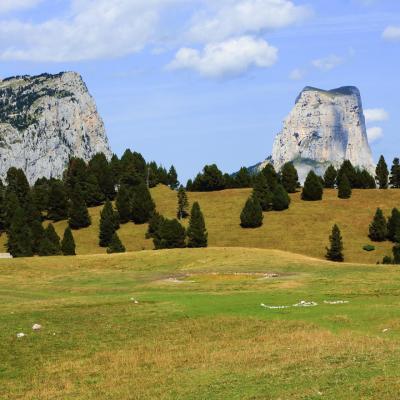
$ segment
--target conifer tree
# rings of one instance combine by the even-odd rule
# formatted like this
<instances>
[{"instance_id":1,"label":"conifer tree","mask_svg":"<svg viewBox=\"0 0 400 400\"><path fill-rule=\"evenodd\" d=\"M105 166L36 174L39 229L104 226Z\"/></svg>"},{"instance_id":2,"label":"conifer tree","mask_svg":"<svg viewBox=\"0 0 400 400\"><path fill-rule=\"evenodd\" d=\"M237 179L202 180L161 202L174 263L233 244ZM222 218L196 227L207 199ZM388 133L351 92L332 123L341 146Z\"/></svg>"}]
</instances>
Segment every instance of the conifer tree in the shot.
<instances>
[{"instance_id":1,"label":"conifer tree","mask_svg":"<svg viewBox=\"0 0 400 400\"><path fill-rule=\"evenodd\" d=\"M94 174L97 180L100 189L105 199L113 200L116 194L115 189L115 178L111 166L106 157L103 153L97 153L89 162L88 166L90 172Z\"/></svg>"},{"instance_id":2,"label":"conifer tree","mask_svg":"<svg viewBox=\"0 0 400 400\"><path fill-rule=\"evenodd\" d=\"M327 169L324 175L324 187L329 189L333 189L335 186L337 176L337 172L333 165L330 165Z\"/></svg>"},{"instance_id":3,"label":"conifer tree","mask_svg":"<svg viewBox=\"0 0 400 400\"><path fill-rule=\"evenodd\" d=\"M153 201L149 190L145 184L141 183L135 187L133 193L131 203L131 218L135 224L143 224L149 221L155 210L155 205Z\"/></svg>"},{"instance_id":4,"label":"conifer tree","mask_svg":"<svg viewBox=\"0 0 400 400\"><path fill-rule=\"evenodd\" d=\"M348 199L351 197L352 193L352 189L349 181L346 175L343 175L340 181L338 188L338 197L341 199Z\"/></svg>"},{"instance_id":5,"label":"conifer tree","mask_svg":"<svg viewBox=\"0 0 400 400\"><path fill-rule=\"evenodd\" d=\"M115 232L112 237L111 241L108 248L107 247L107 252L108 254L119 253L124 253L126 250L125 246L122 243L117 233Z\"/></svg>"},{"instance_id":6,"label":"conifer tree","mask_svg":"<svg viewBox=\"0 0 400 400\"><path fill-rule=\"evenodd\" d=\"M396 236L400 230L400 211L396 208L395 207L392 211L391 215L388 219L387 230L387 237L390 241L395 242L396 240Z\"/></svg>"},{"instance_id":7,"label":"conifer tree","mask_svg":"<svg viewBox=\"0 0 400 400\"><path fill-rule=\"evenodd\" d=\"M21 206L21 207L25 207L28 201L27 197L30 191L30 187L27 179L25 174L22 169L18 169L14 167L12 167L8 170L6 179L7 183L7 190L15 193Z\"/></svg>"},{"instance_id":8,"label":"conifer tree","mask_svg":"<svg viewBox=\"0 0 400 400\"><path fill-rule=\"evenodd\" d=\"M390 184L392 188L400 189L400 162L399 158L395 158L392 165L391 169Z\"/></svg>"},{"instance_id":9,"label":"conifer tree","mask_svg":"<svg viewBox=\"0 0 400 400\"><path fill-rule=\"evenodd\" d=\"M100 214L100 220L99 243L100 247L108 247L114 234L116 230L116 216L111 203L109 200L107 200Z\"/></svg>"},{"instance_id":10,"label":"conifer tree","mask_svg":"<svg viewBox=\"0 0 400 400\"><path fill-rule=\"evenodd\" d=\"M379 187L379 189L387 189L388 187L388 181L389 173L387 165L383 156L384 155L382 155L379 160L376 169L376 179L378 183Z\"/></svg>"},{"instance_id":11,"label":"conifer tree","mask_svg":"<svg viewBox=\"0 0 400 400\"><path fill-rule=\"evenodd\" d=\"M170 220L168 219L164 219L161 224L157 233L153 240L156 249L165 249L182 248L186 247L185 238L186 240L186 232L185 228L181 225L177 219Z\"/></svg>"},{"instance_id":12,"label":"conifer tree","mask_svg":"<svg viewBox=\"0 0 400 400\"><path fill-rule=\"evenodd\" d=\"M95 174L88 170L87 173L86 180L84 184L84 196L86 203L88 207L92 207L100 205L104 201L105 197L101 189L97 178Z\"/></svg>"},{"instance_id":13,"label":"conifer tree","mask_svg":"<svg viewBox=\"0 0 400 400\"><path fill-rule=\"evenodd\" d=\"M369 236L372 241L381 242L386 240L387 236L387 222L381 209L379 208L378 208L375 215L373 220L369 228Z\"/></svg>"},{"instance_id":14,"label":"conifer tree","mask_svg":"<svg viewBox=\"0 0 400 400\"><path fill-rule=\"evenodd\" d=\"M179 185L178 176L175 167L172 165L169 170L168 175L168 186L173 190L177 189Z\"/></svg>"},{"instance_id":15,"label":"conifer tree","mask_svg":"<svg viewBox=\"0 0 400 400\"><path fill-rule=\"evenodd\" d=\"M279 183L279 179L278 175L275 170L274 166L271 164L267 164L263 170L262 171L262 172L265 176L266 177L268 186L271 191L273 191L278 183Z\"/></svg>"},{"instance_id":16,"label":"conifer tree","mask_svg":"<svg viewBox=\"0 0 400 400\"><path fill-rule=\"evenodd\" d=\"M67 227L64 232L63 238L61 244L61 250L63 255L66 256L72 256L76 255L76 247L72 232L70 227Z\"/></svg>"},{"instance_id":17,"label":"conifer tree","mask_svg":"<svg viewBox=\"0 0 400 400\"><path fill-rule=\"evenodd\" d=\"M68 202L67 193L65 189L64 184L60 181L56 180L52 180L49 185L48 210L47 218L56 222L62 220L68 219Z\"/></svg>"},{"instance_id":18,"label":"conifer tree","mask_svg":"<svg viewBox=\"0 0 400 400\"><path fill-rule=\"evenodd\" d=\"M332 230L332 233L329 238L330 243L330 247L325 250L327 250L326 257L328 260L338 262L343 262L344 260L343 249L343 242L341 234L339 227L335 224Z\"/></svg>"},{"instance_id":19,"label":"conifer tree","mask_svg":"<svg viewBox=\"0 0 400 400\"><path fill-rule=\"evenodd\" d=\"M27 223L27 218L25 213L22 207L20 207L17 202L17 207L14 212L10 221L10 224L7 232L8 236L7 247L9 253L14 257L29 257L33 256L31 241L32 241L31 232L29 227Z\"/></svg>"},{"instance_id":20,"label":"conifer tree","mask_svg":"<svg viewBox=\"0 0 400 400\"><path fill-rule=\"evenodd\" d=\"M275 189L273 193L273 200L272 204L273 206L273 210L278 211L282 211L288 209L290 204L291 200L287 192L284 187L280 184L278 184Z\"/></svg>"},{"instance_id":21,"label":"conifer tree","mask_svg":"<svg viewBox=\"0 0 400 400\"><path fill-rule=\"evenodd\" d=\"M5 201L5 197L6 191L4 187L1 178L0 181L0 235L6 228L6 221L7 215L6 217Z\"/></svg>"},{"instance_id":22,"label":"conifer tree","mask_svg":"<svg viewBox=\"0 0 400 400\"><path fill-rule=\"evenodd\" d=\"M45 230L42 240L40 244L38 252L40 256L48 256L61 255L61 250L60 239L54 228L54 226L50 223Z\"/></svg>"},{"instance_id":23,"label":"conifer tree","mask_svg":"<svg viewBox=\"0 0 400 400\"><path fill-rule=\"evenodd\" d=\"M281 172L281 182L283 186L287 193L295 193L297 189L299 186L298 177L298 173L292 162L288 162L283 165Z\"/></svg>"},{"instance_id":24,"label":"conifer tree","mask_svg":"<svg viewBox=\"0 0 400 400\"><path fill-rule=\"evenodd\" d=\"M309 201L315 201L322 200L323 192L323 186L321 182L319 177L311 170L307 176L306 180L305 181L302 193L302 200Z\"/></svg>"},{"instance_id":25,"label":"conifer tree","mask_svg":"<svg viewBox=\"0 0 400 400\"><path fill-rule=\"evenodd\" d=\"M272 209L273 195L268 185L266 176L262 173L260 173L255 176L252 197L256 199L259 203L263 211L268 211Z\"/></svg>"},{"instance_id":26,"label":"conifer tree","mask_svg":"<svg viewBox=\"0 0 400 400\"><path fill-rule=\"evenodd\" d=\"M205 224L203 213L202 213L198 202L195 202L192 207L190 218L189 225L187 232L188 240L188 248L198 248L207 247L208 243L208 235Z\"/></svg>"},{"instance_id":27,"label":"conifer tree","mask_svg":"<svg viewBox=\"0 0 400 400\"><path fill-rule=\"evenodd\" d=\"M45 229L44 229L41 221L37 220L34 220L30 226L31 232L31 237L32 239L31 244L32 250L34 254L38 254L39 252L41 243L45 234Z\"/></svg>"},{"instance_id":28,"label":"conifer tree","mask_svg":"<svg viewBox=\"0 0 400 400\"><path fill-rule=\"evenodd\" d=\"M130 221L131 217L131 196L129 191L127 187L123 185L119 188L119 190L116 199L116 207L119 215L119 219L120 223L124 224Z\"/></svg>"},{"instance_id":29,"label":"conifer tree","mask_svg":"<svg viewBox=\"0 0 400 400\"><path fill-rule=\"evenodd\" d=\"M146 236L147 239L152 238L154 239L158 236L161 225L164 222L165 218L157 212L156 211L150 219Z\"/></svg>"},{"instance_id":30,"label":"conifer tree","mask_svg":"<svg viewBox=\"0 0 400 400\"><path fill-rule=\"evenodd\" d=\"M244 167L241 167L237 174L233 177L233 179L232 186L236 188L247 188L252 186L252 177L249 172L248 168Z\"/></svg>"},{"instance_id":31,"label":"conifer tree","mask_svg":"<svg viewBox=\"0 0 400 400\"><path fill-rule=\"evenodd\" d=\"M346 175L349 181L352 188L356 187L357 178L356 174L356 170L352 164L349 160L345 160L342 164L339 170L338 169L336 184L339 186L342 176Z\"/></svg>"},{"instance_id":32,"label":"conifer tree","mask_svg":"<svg viewBox=\"0 0 400 400\"><path fill-rule=\"evenodd\" d=\"M246 202L240 216L241 222L241 226L244 228L256 228L262 226L263 218L262 209L257 199L250 197Z\"/></svg>"},{"instance_id":33,"label":"conifer tree","mask_svg":"<svg viewBox=\"0 0 400 400\"><path fill-rule=\"evenodd\" d=\"M180 220L185 218L189 215L188 212L189 203L188 198L186 191L183 186L181 186L178 191L177 195L178 201L177 218Z\"/></svg>"},{"instance_id":34,"label":"conifer tree","mask_svg":"<svg viewBox=\"0 0 400 400\"><path fill-rule=\"evenodd\" d=\"M398 242L393 248L392 253L393 251L393 264L399 265L400 263L400 245Z\"/></svg>"},{"instance_id":35,"label":"conifer tree","mask_svg":"<svg viewBox=\"0 0 400 400\"><path fill-rule=\"evenodd\" d=\"M69 212L69 224L70 228L75 230L87 227L91 225L91 219L89 215L86 203L79 185L77 185L72 194Z\"/></svg>"},{"instance_id":36,"label":"conifer tree","mask_svg":"<svg viewBox=\"0 0 400 400\"><path fill-rule=\"evenodd\" d=\"M361 170L361 178L360 176L361 183L361 187L364 189L376 189L376 183L375 179L367 170L363 170L362 172Z\"/></svg>"}]
</instances>

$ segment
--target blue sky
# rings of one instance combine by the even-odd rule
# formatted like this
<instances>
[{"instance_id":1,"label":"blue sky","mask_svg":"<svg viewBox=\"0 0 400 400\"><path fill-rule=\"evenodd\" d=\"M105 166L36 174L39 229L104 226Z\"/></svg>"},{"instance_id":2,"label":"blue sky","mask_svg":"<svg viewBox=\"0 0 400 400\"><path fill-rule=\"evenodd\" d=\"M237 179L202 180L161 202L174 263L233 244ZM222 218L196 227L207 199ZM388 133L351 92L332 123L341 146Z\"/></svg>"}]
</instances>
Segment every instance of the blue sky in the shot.
<instances>
[{"instance_id":1,"label":"blue sky","mask_svg":"<svg viewBox=\"0 0 400 400\"><path fill-rule=\"evenodd\" d=\"M140 152L149 160L154 160L167 166L173 163L184 183L206 164L217 163L223 171L233 172L243 165L253 165L270 154L274 138L302 88L309 85L327 89L348 85L360 87L366 112L371 143L375 159L383 152L390 163L395 155L399 155L400 104L400 1L388 0L89 0L0 0L0 77L72 70L82 75L95 99L106 126L113 151L119 155L128 147Z\"/></svg>"}]
</instances>

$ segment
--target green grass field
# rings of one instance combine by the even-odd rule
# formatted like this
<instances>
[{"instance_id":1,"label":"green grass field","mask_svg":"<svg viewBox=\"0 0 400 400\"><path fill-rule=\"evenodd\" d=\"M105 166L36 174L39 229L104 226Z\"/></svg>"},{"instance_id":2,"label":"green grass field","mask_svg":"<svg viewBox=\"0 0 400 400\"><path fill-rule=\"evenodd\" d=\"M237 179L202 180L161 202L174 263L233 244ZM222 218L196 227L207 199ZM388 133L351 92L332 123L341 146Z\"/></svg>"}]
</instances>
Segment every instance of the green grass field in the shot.
<instances>
[{"instance_id":1,"label":"green grass field","mask_svg":"<svg viewBox=\"0 0 400 400\"><path fill-rule=\"evenodd\" d=\"M147 251L112 255L0 260L0 399L83 399L311 399L396 399L400 392L400 369L398 365L400 354L400 272L399 267L333 263L275 250L235 248L211 248L198 250ZM266 309L259 304L275 306L295 304L302 300L318 302L318 306L307 308ZM34 322L43 325L41 332L32 332ZM335 300L347 300L347 304L324 304ZM25 332L27 337L16 339L17 332ZM136 305L130 298L140 301Z\"/></svg>"},{"instance_id":2,"label":"green grass field","mask_svg":"<svg viewBox=\"0 0 400 400\"><path fill-rule=\"evenodd\" d=\"M363 251L363 246L371 243L368 237L368 228L377 207L381 207L388 216L393 207L400 207L400 190L354 190L352 198L348 200L337 199L337 190L326 190L322 202L305 202L300 200L300 193L292 195L292 205L288 211L265 213L264 224L261 228L253 230L245 230L240 227L240 213L246 200L250 193L250 189L235 190L208 193L189 193L189 202L198 201L205 215L210 245L218 247L242 247L278 249L319 258L324 258L329 235L335 222L340 226L344 239L346 261L373 264L382 259L384 255L391 255L392 244L388 242L374 244L377 251L369 252ZM101 207L90 210L93 222L91 227L74 232L78 254L92 254L105 253L105 249L98 247L99 217ZM146 225L137 226L129 222L118 232L124 244L129 251L153 249L152 240L145 240ZM159 213L171 218L176 216L176 193L163 186L159 186L151 191ZM66 221L55 224L58 233L62 235L66 225ZM4 234L0 240L0 244L4 245L6 239Z\"/></svg>"}]
</instances>

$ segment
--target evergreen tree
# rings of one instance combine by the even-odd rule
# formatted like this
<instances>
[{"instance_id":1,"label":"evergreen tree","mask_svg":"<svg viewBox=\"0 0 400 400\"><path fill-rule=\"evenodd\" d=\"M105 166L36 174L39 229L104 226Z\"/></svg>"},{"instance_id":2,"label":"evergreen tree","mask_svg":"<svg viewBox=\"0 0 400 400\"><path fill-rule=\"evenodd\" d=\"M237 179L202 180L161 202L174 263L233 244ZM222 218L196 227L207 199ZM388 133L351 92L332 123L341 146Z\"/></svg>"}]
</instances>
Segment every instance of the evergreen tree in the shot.
<instances>
[{"instance_id":1,"label":"evergreen tree","mask_svg":"<svg viewBox=\"0 0 400 400\"><path fill-rule=\"evenodd\" d=\"M367 170L363 170L362 172L361 170L361 178L360 176L361 183L361 187L364 189L376 189L376 183L375 179Z\"/></svg>"},{"instance_id":2,"label":"evergreen tree","mask_svg":"<svg viewBox=\"0 0 400 400\"><path fill-rule=\"evenodd\" d=\"M98 180L95 174L88 170L85 183L84 184L84 195L85 201L88 207L92 207L97 206L102 204L105 198L103 193L100 188Z\"/></svg>"},{"instance_id":3,"label":"evergreen tree","mask_svg":"<svg viewBox=\"0 0 400 400\"><path fill-rule=\"evenodd\" d=\"M131 217L131 196L129 191L127 187L123 185L119 189L116 199L116 207L119 214L119 219L120 223L124 224L130 221Z\"/></svg>"},{"instance_id":4,"label":"evergreen tree","mask_svg":"<svg viewBox=\"0 0 400 400\"><path fill-rule=\"evenodd\" d=\"M203 170L203 173L198 174L193 182L191 190L194 191L204 192L215 191L223 190L225 187L225 183L224 178L222 173L215 164L210 165L206 165Z\"/></svg>"},{"instance_id":5,"label":"evergreen tree","mask_svg":"<svg viewBox=\"0 0 400 400\"><path fill-rule=\"evenodd\" d=\"M384 155L382 155L379 160L376 169L376 179L378 183L379 187L379 189L387 189L388 187L388 181L389 173L387 165L383 156Z\"/></svg>"},{"instance_id":6,"label":"evergreen tree","mask_svg":"<svg viewBox=\"0 0 400 400\"><path fill-rule=\"evenodd\" d=\"M174 190L178 188L179 184L178 177L175 167L172 165L169 170L168 175L168 186L172 189Z\"/></svg>"},{"instance_id":7,"label":"evergreen tree","mask_svg":"<svg viewBox=\"0 0 400 400\"><path fill-rule=\"evenodd\" d=\"M141 183L141 184L136 186L133 192L131 203L131 218L135 224L143 224L149 221L155 210L155 205L153 201L149 190L145 184Z\"/></svg>"},{"instance_id":8,"label":"evergreen tree","mask_svg":"<svg viewBox=\"0 0 400 400\"><path fill-rule=\"evenodd\" d=\"M111 201L107 200L100 214L100 220L99 243L100 247L108 247L111 241L112 237L116 230L116 226L115 213L112 206Z\"/></svg>"},{"instance_id":9,"label":"evergreen tree","mask_svg":"<svg viewBox=\"0 0 400 400\"><path fill-rule=\"evenodd\" d=\"M66 256L72 256L76 255L76 247L75 243L71 229L67 227L64 232L63 238L61 244L61 250L63 255Z\"/></svg>"},{"instance_id":10,"label":"evergreen tree","mask_svg":"<svg viewBox=\"0 0 400 400\"><path fill-rule=\"evenodd\" d=\"M3 214L4 222L3 220L4 225L4 229L6 230L10 227L11 223L11 222L16 211L20 205L17 195L12 191L7 188L4 195L3 207L4 209ZM24 214L25 216L25 212L24 210Z\"/></svg>"},{"instance_id":11,"label":"evergreen tree","mask_svg":"<svg viewBox=\"0 0 400 400\"><path fill-rule=\"evenodd\" d=\"M186 247L185 238L186 240L186 232L185 228L181 225L177 219L170 220L168 219L164 219L160 226L157 234L154 238L153 241L156 249L163 249L182 248Z\"/></svg>"},{"instance_id":12,"label":"evergreen tree","mask_svg":"<svg viewBox=\"0 0 400 400\"><path fill-rule=\"evenodd\" d=\"M7 215L6 217L5 199L6 191L4 187L1 178L0 181L0 234L5 231L6 227L6 223Z\"/></svg>"},{"instance_id":13,"label":"evergreen tree","mask_svg":"<svg viewBox=\"0 0 400 400\"><path fill-rule=\"evenodd\" d=\"M188 248L198 248L207 247L208 243L208 235L205 224L203 213L202 213L198 202L195 202L192 207L190 218L189 225L187 232L188 240Z\"/></svg>"},{"instance_id":14,"label":"evergreen tree","mask_svg":"<svg viewBox=\"0 0 400 400\"><path fill-rule=\"evenodd\" d=\"M256 228L262 226L263 218L262 209L257 199L250 197L246 202L244 207L240 216L241 222L241 226L244 228Z\"/></svg>"},{"instance_id":15,"label":"evergreen tree","mask_svg":"<svg viewBox=\"0 0 400 400\"><path fill-rule=\"evenodd\" d=\"M40 244L38 252L40 256L49 256L60 255L62 254L61 250L60 239L54 228L54 226L50 223L45 230L42 240Z\"/></svg>"},{"instance_id":16,"label":"evergreen tree","mask_svg":"<svg viewBox=\"0 0 400 400\"><path fill-rule=\"evenodd\" d=\"M57 180L52 180L49 185L48 208L47 218L56 222L62 220L68 219L68 202L67 193L63 183Z\"/></svg>"},{"instance_id":17,"label":"evergreen tree","mask_svg":"<svg viewBox=\"0 0 400 400\"><path fill-rule=\"evenodd\" d=\"M391 215L388 219L387 230L387 237L390 241L395 242L397 233L400 231L400 211L396 208L395 207L392 211Z\"/></svg>"},{"instance_id":18,"label":"evergreen tree","mask_svg":"<svg viewBox=\"0 0 400 400\"><path fill-rule=\"evenodd\" d=\"M302 200L309 201L315 201L322 200L323 192L323 186L318 176L311 170L307 176L306 180L305 181L302 193Z\"/></svg>"},{"instance_id":19,"label":"evergreen tree","mask_svg":"<svg viewBox=\"0 0 400 400\"><path fill-rule=\"evenodd\" d=\"M69 227L74 230L87 227L91 225L91 220L88 211L86 203L79 185L74 189L71 199L71 202L69 212Z\"/></svg>"},{"instance_id":20,"label":"evergreen tree","mask_svg":"<svg viewBox=\"0 0 400 400\"><path fill-rule=\"evenodd\" d=\"M373 220L369 228L369 236L372 241L381 242L386 240L387 234L387 223L382 211L380 208L378 208L375 215Z\"/></svg>"},{"instance_id":21,"label":"evergreen tree","mask_svg":"<svg viewBox=\"0 0 400 400\"><path fill-rule=\"evenodd\" d=\"M398 189L400 188L400 162L399 158L395 158L392 165L391 170L390 183L391 187Z\"/></svg>"},{"instance_id":22,"label":"evergreen tree","mask_svg":"<svg viewBox=\"0 0 400 400\"><path fill-rule=\"evenodd\" d=\"M324 175L324 187L329 189L333 189L335 186L337 176L337 172L333 165L330 165L327 169Z\"/></svg>"},{"instance_id":23,"label":"evergreen tree","mask_svg":"<svg viewBox=\"0 0 400 400\"><path fill-rule=\"evenodd\" d=\"M7 232L8 236L7 247L9 253L14 257L29 257L33 256L31 241L32 241L30 228L27 223L26 215L23 209L18 205L13 214L11 219L9 228Z\"/></svg>"},{"instance_id":24,"label":"evergreen tree","mask_svg":"<svg viewBox=\"0 0 400 400\"><path fill-rule=\"evenodd\" d=\"M352 189L349 181L346 175L343 175L340 181L338 188L338 197L341 199L348 199L351 197L352 193Z\"/></svg>"},{"instance_id":25,"label":"evergreen tree","mask_svg":"<svg viewBox=\"0 0 400 400\"><path fill-rule=\"evenodd\" d=\"M337 177L337 179L336 183L338 187L343 176L346 175L350 183L351 187L351 188L355 188L357 185L357 177L356 170L352 164L349 160L345 160L342 164L338 172Z\"/></svg>"},{"instance_id":26,"label":"evergreen tree","mask_svg":"<svg viewBox=\"0 0 400 400\"><path fill-rule=\"evenodd\" d=\"M276 187L279 182L279 178L272 164L267 164L262 171L262 172L265 176L266 177L268 186L271 191L273 191Z\"/></svg>"},{"instance_id":27,"label":"evergreen tree","mask_svg":"<svg viewBox=\"0 0 400 400\"><path fill-rule=\"evenodd\" d=\"M189 215L188 212L189 203L187 194L185 189L181 186L178 191L177 195L178 201L177 218L180 220L185 218Z\"/></svg>"},{"instance_id":28,"label":"evergreen tree","mask_svg":"<svg viewBox=\"0 0 400 400\"><path fill-rule=\"evenodd\" d=\"M27 179L25 174L22 169L18 169L14 167L12 167L8 170L6 179L7 183L7 190L15 193L18 199L20 205L24 208L28 201L27 197L30 191L30 187Z\"/></svg>"},{"instance_id":29,"label":"evergreen tree","mask_svg":"<svg viewBox=\"0 0 400 400\"><path fill-rule=\"evenodd\" d=\"M242 167L238 172L233 178L233 187L238 188L248 188L252 186L252 177L249 172L249 171L246 167Z\"/></svg>"},{"instance_id":30,"label":"evergreen tree","mask_svg":"<svg viewBox=\"0 0 400 400\"><path fill-rule=\"evenodd\" d=\"M156 211L150 219L146 236L147 239L151 238L155 239L154 238L158 237L161 225L164 222L165 218L157 212Z\"/></svg>"},{"instance_id":31,"label":"evergreen tree","mask_svg":"<svg viewBox=\"0 0 400 400\"><path fill-rule=\"evenodd\" d=\"M194 191L193 188L193 182L190 178L187 182L186 186L186 190L189 192Z\"/></svg>"},{"instance_id":32,"label":"evergreen tree","mask_svg":"<svg viewBox=\"0 0 400 400\"><path fill-rule=\"evenodd\" d=\"M326 249L327 251L326 258L331 261L339 262L343 262L344 260L343 249L343 242L341 234L339 227L335 224L332 230L332 233L329 238L330 243L330 247Z\"/></svg>"},{"instance_id":33,"label":"evergreen tree","mask_svg":"<svg viewBox=\"0 0 400 400\"><path fill-rule=\"evenodd\" d=\"M257 199L263 211L268 211L272 209L273 198L273 194L270 189L268 185L266 176L262 173L258 173L254 179L253 198Z\"/></svg>"},{"instance_id":34,"label":"evergreen tree","mask_svg":"<svg viewBox=\"0 0 400 400\"><path fill-rule=\"evenodd\" d=\"M273 210L278 211L282 211L288 209L290 204L291 200L287 192L284 187L280 184L278 184L275 189L273 193Z\"/></svg>"},{"instance_id":35,"label":"evergreen tree","mask_svg":"<svg viewBox=\"0 0 400 400\"><path fill-rule=\"evenodd\" d=\"M156 163L157 162L151 161L147 166L147 186L150 188L156 187L160 182L159 183L158 171L158 167Z\"/></svg>"},{"instance_id":36,"label":"evergreen tree","mask_svg":"<svg viewBox=\"0 0 400 400\"><path fill-rule=\"evenodd\" d=\"M227 173L224 173L223 176L225 187L225 189L231 189L236 187L237 183L235 180L235 178L231 175Z\"/></svg>"},{"instance_id":37,"label":"evergreen tree","mask_svg":"<svg viewBox=\"0 0 400 400\"><path fill-rule=\"evenodd\" d=\"M97 180L100 189L105 199L113 200L116 194L115 189L116 180L112 170L111 166L106 157L103 153L97 153L89 162L88 166L90 172L94 174Z\"/></svg>"},{"instance_id":38,"label":"evergreen tree","mask_svg":"<svg viewBox=\"0 0 400 400\"><path fill-rule=\"evenodd\" d=\"M120 181L121 175L120 161L117 155L115 154L113 154L113 155L110 162L110 166L111 172L113 176L113 180L116 186L117 185L118 185Z\"/></svg>"},{"instance_id":39,"label":"evergreen tree","mask_svg":"<svg viewBox=\"0 0 400 400\"><path fill-rule=\"evenodd\" d=\"M122 243L117 233L115 232L112 237L111 241L108 248L107 247L107 252L108 254L119 253L124 253L126 250L125 246Z\"/></svg>"},{"instance_id":40,"label":"evergreen tree","mask_svg":"<svg viewBox=\"0 0 400 400\"><path fill-rule=\"evenodd\" d=\"M35 205L37 209L41 212L45 212L48 208L50 188L50 184L53 179L49 180L45 178L40 178L35 182L34 186L31 190L32 197Z\"/></svg>"},{"instance_id":41,"label":"evergreen tree","mask_svg":"<svg viewBox=\"0 0 400 400\"><path fill-rule=\"evenodd\" d=\"M281 182L283 186L287 193L295 193L299 185L298 179L298 175L297 171L292 162L288 162L283 165L281 172Z\"/></svg>"},{"instance_id":42,"label":"evergreen tree","mask_svg":"<svg viewBox=\"0 0 400 400\"><path fill-rule=\"evenodd\" d=\"M399 265L400 263L400 244L396 244L393 248L392 253L393 251L393 264Z\"/></svg>"},{"instance_id":43,"label":"evergreen tree","mask_svg":"<svg viewBox=\"0 0 400 400\"><path fill-rule=\"evenodd\" d=\"M32 251L34 254L38 254L40 250L40 246L44 236L45 236L45 229L44 229L41 221L35 220L33 222L30 227L31 231L31 239L32 237L31 243Z\"/></svg>"}]
</instances>

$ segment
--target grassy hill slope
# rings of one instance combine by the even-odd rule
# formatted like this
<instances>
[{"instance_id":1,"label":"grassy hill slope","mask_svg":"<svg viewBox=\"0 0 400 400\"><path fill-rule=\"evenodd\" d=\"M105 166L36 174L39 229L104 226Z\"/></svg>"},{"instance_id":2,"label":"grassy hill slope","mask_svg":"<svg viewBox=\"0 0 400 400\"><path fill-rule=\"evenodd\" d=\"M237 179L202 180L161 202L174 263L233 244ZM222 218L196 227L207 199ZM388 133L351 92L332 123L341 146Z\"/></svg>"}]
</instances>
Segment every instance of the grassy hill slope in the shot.
<instances>
[{"instance_id":1,"label":"grassy hill slope","mask_svg":"<svg viewBox=\"0 0 400 400\"><path fill-rule=\"evenodd\" d=\"M400 392L400 371L398 367L400 352L400 322L399 315L400 275L397 267L331 263L275 250L210 248L197 250L149 251L112 255L0 260L0 384L2 400L65 399L87 400L154 399L242 399L392 399ZM266 309L260 303L273 306L292 305L302 300L318 302L318 306L307 308ZM34 333L31 328L34 323L42 324L42 330ZM335 300L347 300L346 304L326 304ZM27 337L16 339L17 332L25 332ZM130 298L140 301L136 305Z\"/></svg>"},{"instance_id":2,"label":"grassy hill slope","mask_svg":"<svg viewBox=\"0 0 400 400\"><path fill-rule=\"evenodd\" d=\"M340 227L344 237L346 261L366 263L375 263L391 253L392 244L388 242L375 244L376 251L369 253L361 248L366 244L371 243L368 238L368 227L378 206L388 215L393 207L400 207L400 190L354 190L351 200L341 200L337 198L337 192L333 190L325 190L323 202L305 202L300 200L300 193L292 195L292 205L288 211L266 213L263 227L253 230L241 229L239 216L245 202L250 193L250 189L236 190L207 193L189 193L190 202L198 200L204 213L209 234L209 242L210 246L250 247L257 248L278 249L320 258L324 257L329 235L333 224L337 223ZM90 213L94 224L89 228L74 232L78 254L90 254L105 253L105 249L98 247L99 215L101 208L91 208ZM138 226L130 223L122 226L119 234L127 249L133 251L153 248L152 240L145 240L146 225ZM159 212L168 217L175 217L176 209L176 193L163 186L151 190ZM61 236L67 222L56 223L56 229ZM5 244L4 234L0 241Z\"/></svg>"}]
</instances>

